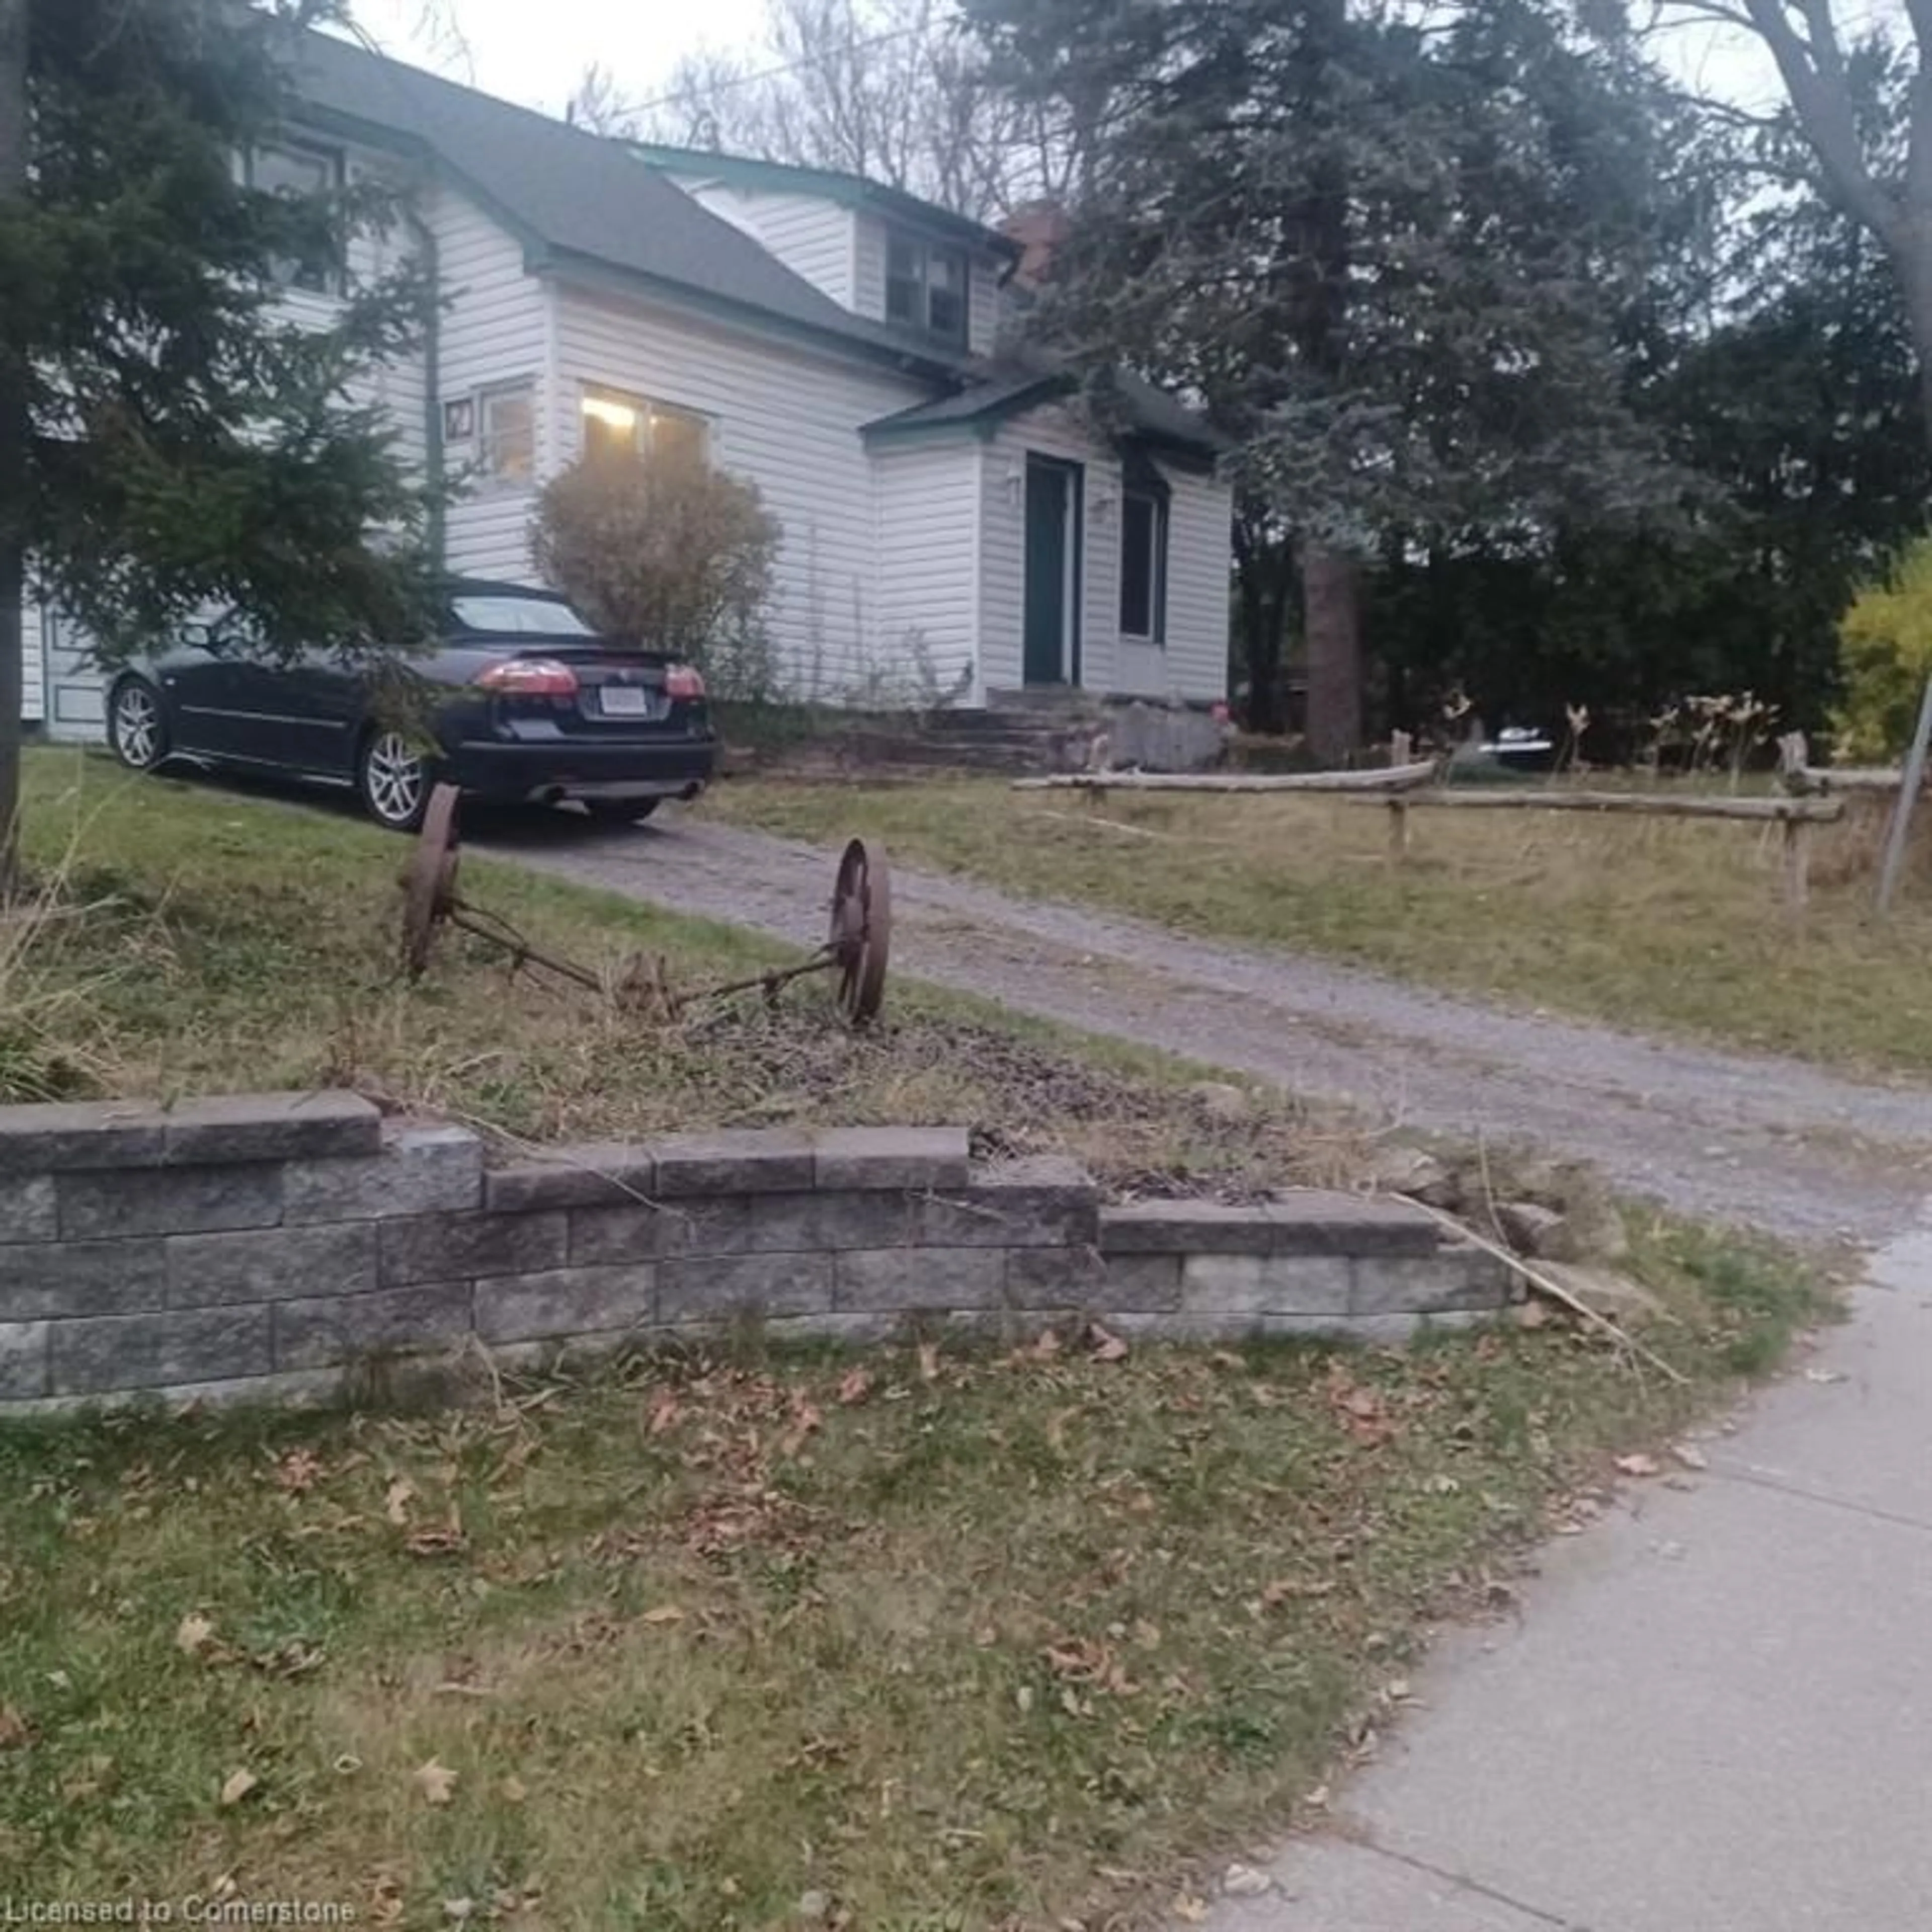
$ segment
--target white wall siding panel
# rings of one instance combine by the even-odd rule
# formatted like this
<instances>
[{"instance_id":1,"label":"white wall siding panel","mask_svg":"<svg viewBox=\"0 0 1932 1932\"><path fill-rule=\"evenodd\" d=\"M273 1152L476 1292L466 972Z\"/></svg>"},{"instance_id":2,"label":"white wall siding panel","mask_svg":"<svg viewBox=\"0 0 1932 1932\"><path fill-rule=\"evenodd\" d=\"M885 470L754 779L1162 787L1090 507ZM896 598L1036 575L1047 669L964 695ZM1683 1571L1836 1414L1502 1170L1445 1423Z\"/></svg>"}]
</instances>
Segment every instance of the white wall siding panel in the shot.
<instances>
[{"instance_id":1,"label":"white wall siding panel","mask_svg":"<svg viewBox=\"0 0 1932 1932\"><path fill-rule=\"evenodd\" d=\"M1171 677L1185 698L1216 700L1226 696L1230 628L1233 494L1228 486L1213 478L1169 469L1166 472L1171 484L1166 651Z\"/></svg>"},{"instance_id":2,"label":"white wall siding panel","mask_svg":"<svg viewBox=\"0 0 1932 1932\"><path fill-rule=\"evenodd\" d=\"M674 175L669 177L710 212L755 238L788 267L844 308L854 307L854 211L838 202L820 196L736 188L698 175Z\"/></svg>"},{"instance_id":3,"label":"white wall siding panel","mask_svg":"<svg viewBox=\"0 0 1932 1932\"><path fill-rule=\"evenodd\" d=\"M874 215L861 214L856 219L854 291L850 304L856 314L876 321L885 319L886 230L884 223Z\"/></svg>"},{"instance_id":4,"label":"white wall siding panel","mask_svg":"<svg viewBox=\"0 0 1932 1932\"><path fill-rule=\"evenodd\" d=\"M45 715L41 612L37 599L30 593L23 602L22 616L22 664L21 720L34 724L44 721Z\"/></svg>"},{"instance_id":5,"label":"white wall siding panel","mask_svg":"<svg viewBox=\"0 0 1932 1932\"><path fill-rule=\"evenodd\" d=\"M832 698L866 679L889 647L880 622L872 465L859 434L862 424L907 407L928 392L914 386L686 316L560 284L558 331L560 388L570 410L584 383L608 385L705 414L712 422L712 454L720 466L755 484L785 532L769 622L789 678L803 694ZM560 452L566 463L576 453L574 441ZM573 414L570 434L581 434Z\"/></svg>"},{"instance_id":6,"label":"white wall siding panel","mask_svg":"<svg viewBox=\"0 0 1932 1932\"><path fill-rule=\"evenodd\" d=\"M969 285L968 346L971 354L980 356L992 356L996 346L1004 298L998 282L1000 266L992 261L975 260L971 266Z\"/></svg>"},{"instance_id":7,"label":"white wall siding panel","mask_svg":"<svg viewBox=\"0 0 1932 1932\"><path fill-rule=\"evenodd\" d=\"M547 350L547 313L550 296L546 284L526 272L521 244L476 206L441 187L431 196L428 217L438 238L440 280L449 305L442 317L438 386L442 402L472 396L485 387L527 380L537 386L539 465L545 458L542 425L548 403L542 392ZM452 502L446 515L446 554L450 568L461 573L515 580L533 580L528 536L534 491L476 479ZM452 477L476 459L476 443L457 442L446 446L444 460Z\"/></svg>"},{"instance_id":8,"label":"white wall siding panel","mask_svg":"<svg viewBox=\"0 0 1932 1932\"><path fill-rule=\"evenodd\" d=\"M954 440L885 452L874 457L878 533L879 631L882 647L906 667L916 696L939 695L956 703L970 700L974 683L976 588L975 555L982 446L975 440ZM918 688L922 675L930 675L938 690L930 694Z\"/></svg>"}]
</instances>

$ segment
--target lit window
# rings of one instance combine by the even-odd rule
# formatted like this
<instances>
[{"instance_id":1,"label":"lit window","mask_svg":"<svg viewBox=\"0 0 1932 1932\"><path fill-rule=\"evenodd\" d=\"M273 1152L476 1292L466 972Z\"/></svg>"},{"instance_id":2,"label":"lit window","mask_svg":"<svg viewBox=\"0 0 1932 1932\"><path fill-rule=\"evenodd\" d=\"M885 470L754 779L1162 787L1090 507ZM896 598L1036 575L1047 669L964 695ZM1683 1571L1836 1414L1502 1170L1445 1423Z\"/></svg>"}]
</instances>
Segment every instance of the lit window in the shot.
<instances>
[{"instance_id":1,"label":"lit window","mask_svg":"<svg viewBox=\"0 0 1932 1932\"><path fill-rule=\"evenodd\" d=\"M886 319L963 347L967 340L968 266L963 251L931 245L903 235L889 235L886 244Z\"/></svg>"},{"instance_id":2,"label":"lit window","mask_svg":"<svg viewBox=\"0 0 1932 1932\"><path fill-rule=\"evenodd\" d=\"M1164 642L1168 515L1166 502L1149 490L1129 490L1122 499L1120 627L1123 636L1154 642Z\"/></svg>"},{"instance_id":3,"label":"lit window","mask_svg":"<svg viewBox=\"0 0 1932 1932\"><path fill-rule=\"evenodd\" d=\"M533 479L536 465L534 388L530 382L485 391L477 398L478 466L484 476L499 482L526 487Z\"/></svg>"},{"instance_id":4,"label":"lit window","mask_svg":"<svg viewBox=\"0 0 1932 1932\"><path fill-rule=\"evenodd\" d=\"M581 402L584 454L592 458L657 457L670 462L704 464L709 457L710 423L704 416L647 398L607 388L586 388Z\"/></svg>"},{"instance_id":5,"label":"lit window","mask_svg":"<svg viewBox=\"0 0 1932 1932\"><path fill-rule=\"evenodd\" d=\"M244 172L247 184L256 190L297 200L307 200L332 195L343 186L344 157L339 150L292 144L278 144L254 148L247 156ZM342 266L332 244L299 257L278 261L272 266L274 279L283 286L322 294L339 291Z\"/></svg>"}]
</instances>

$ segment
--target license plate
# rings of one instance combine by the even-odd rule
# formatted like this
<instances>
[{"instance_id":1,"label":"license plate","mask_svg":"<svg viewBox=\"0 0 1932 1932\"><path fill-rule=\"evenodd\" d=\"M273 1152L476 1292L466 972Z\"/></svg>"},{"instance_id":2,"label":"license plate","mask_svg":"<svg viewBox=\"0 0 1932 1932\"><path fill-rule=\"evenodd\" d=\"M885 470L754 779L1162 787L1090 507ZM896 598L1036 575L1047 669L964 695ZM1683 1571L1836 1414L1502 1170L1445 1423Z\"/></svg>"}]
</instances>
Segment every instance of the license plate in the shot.
<instances>
[{"instance_id":1,"label":"license plate","mask_svg":"<svg viewBox=\"0 0 1932 1932\"><path fill-rule=\"evenodd\" d=\"M655 715L656 694L644 687L612 685L599 688L598 693L600 712L606 716L647 718Z\"/></svg>"}]
</instances>

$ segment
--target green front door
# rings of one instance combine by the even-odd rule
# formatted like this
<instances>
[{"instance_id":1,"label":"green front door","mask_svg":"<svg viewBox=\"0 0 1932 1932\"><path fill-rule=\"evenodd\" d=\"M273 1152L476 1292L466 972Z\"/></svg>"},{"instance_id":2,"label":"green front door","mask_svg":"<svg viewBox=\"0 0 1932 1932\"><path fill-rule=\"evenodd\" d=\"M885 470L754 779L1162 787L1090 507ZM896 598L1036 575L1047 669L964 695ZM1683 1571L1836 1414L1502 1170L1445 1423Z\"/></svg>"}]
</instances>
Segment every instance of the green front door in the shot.
<instances>
[{"instance_id":1,"label":"green front door","mask_svg":"<svg viewBox=\"0 0 1932 1932\"><path fill-rule=\"evenodd\" d=\"M1076 682L1078 674L1078 606L1073 592L1079 578L1078 532L1082 477L1079 466L1029 454L1025 470L1024 680L1028 686Z\"/></svg>"}]
</instances>

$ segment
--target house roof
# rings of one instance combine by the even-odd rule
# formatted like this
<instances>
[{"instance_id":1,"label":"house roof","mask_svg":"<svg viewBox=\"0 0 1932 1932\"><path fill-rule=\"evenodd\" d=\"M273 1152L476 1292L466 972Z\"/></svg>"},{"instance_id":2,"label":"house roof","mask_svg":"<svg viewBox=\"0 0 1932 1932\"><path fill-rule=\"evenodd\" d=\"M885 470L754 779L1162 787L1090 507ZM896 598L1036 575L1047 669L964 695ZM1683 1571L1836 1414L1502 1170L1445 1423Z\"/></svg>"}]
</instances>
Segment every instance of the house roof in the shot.
<instances>
[{"instance_id":1,"label":"house roof","mask_svg":"<svg viewBox=\"0 0 1932 1932\"><path fill-rule=\"evenodd\" d=\"M708 211L668 177L674 157L688 154L708 169L775 166L614 141L441 78L329 34L305 34L295 80L305 118L390 150L427 157L524 243L531 266L604 273L733 319L884 362L949 393L867 427L890 436L998 419L1074 386L1064 370L1034 357L988 362L921 343L892 326L851 314L733 224ZM1211 454L1224 447L1202 418L1154 386L1124 375L1118 379L1134 428L1152 440ZM944 212L912 197L844 176L782 167L776 171L798 191L820 192L822 182L886 208L904 202L930 225ZM1011 246L978 224L944 215L989 243Z\"/></svg>"},{"instance_id":2,"label":"house roof","mask_svg":"<svg viewBox=\"0 0 1932 1932\"><path fill-rule=\"evenodd\" d=\"M633 141L626 144L640 160L668 172L702 175L738 188L814 196L848 206L866 208L984 250L1017 261L1021 249L1014 240L994 229L902 190L842 171L814 168L656 142Z\"/></svg>"},{"instance_id":3,"label":"house roof","mask_svg":"<svg viewBox=\"0 0 1932 1932\"><path fill-rule=\"evenodd\" d=\"M1016 358L975 364L967 386L939 399L915 405L865 425L866 436L878 440L910 440L956 429L974 429L988 434L996 423L1053 400L1075 394L1080 385L1076 373L1041 358ZM1128 372L1115 371L1112 378L1130 432L1150 442L1212 458L1222 454L1231 446L1204 418L1160 388Z\"/></svg>"},{"instance_id":4,"label":"house roof","mask_svg":"<svg viewBox=\"0 0 1932 1932\"><path fill-rule=\"evenodd\" d=\"M899 332L852 314L743 233L637 159L626 146L446 80L327 34L306 35L296 81L307 112L358 132L388 137L382 144L431 154L538 256L596 265L757 320L926 371L956 370L964 359L909 340Z\"/></svg>"}]
</instances>

